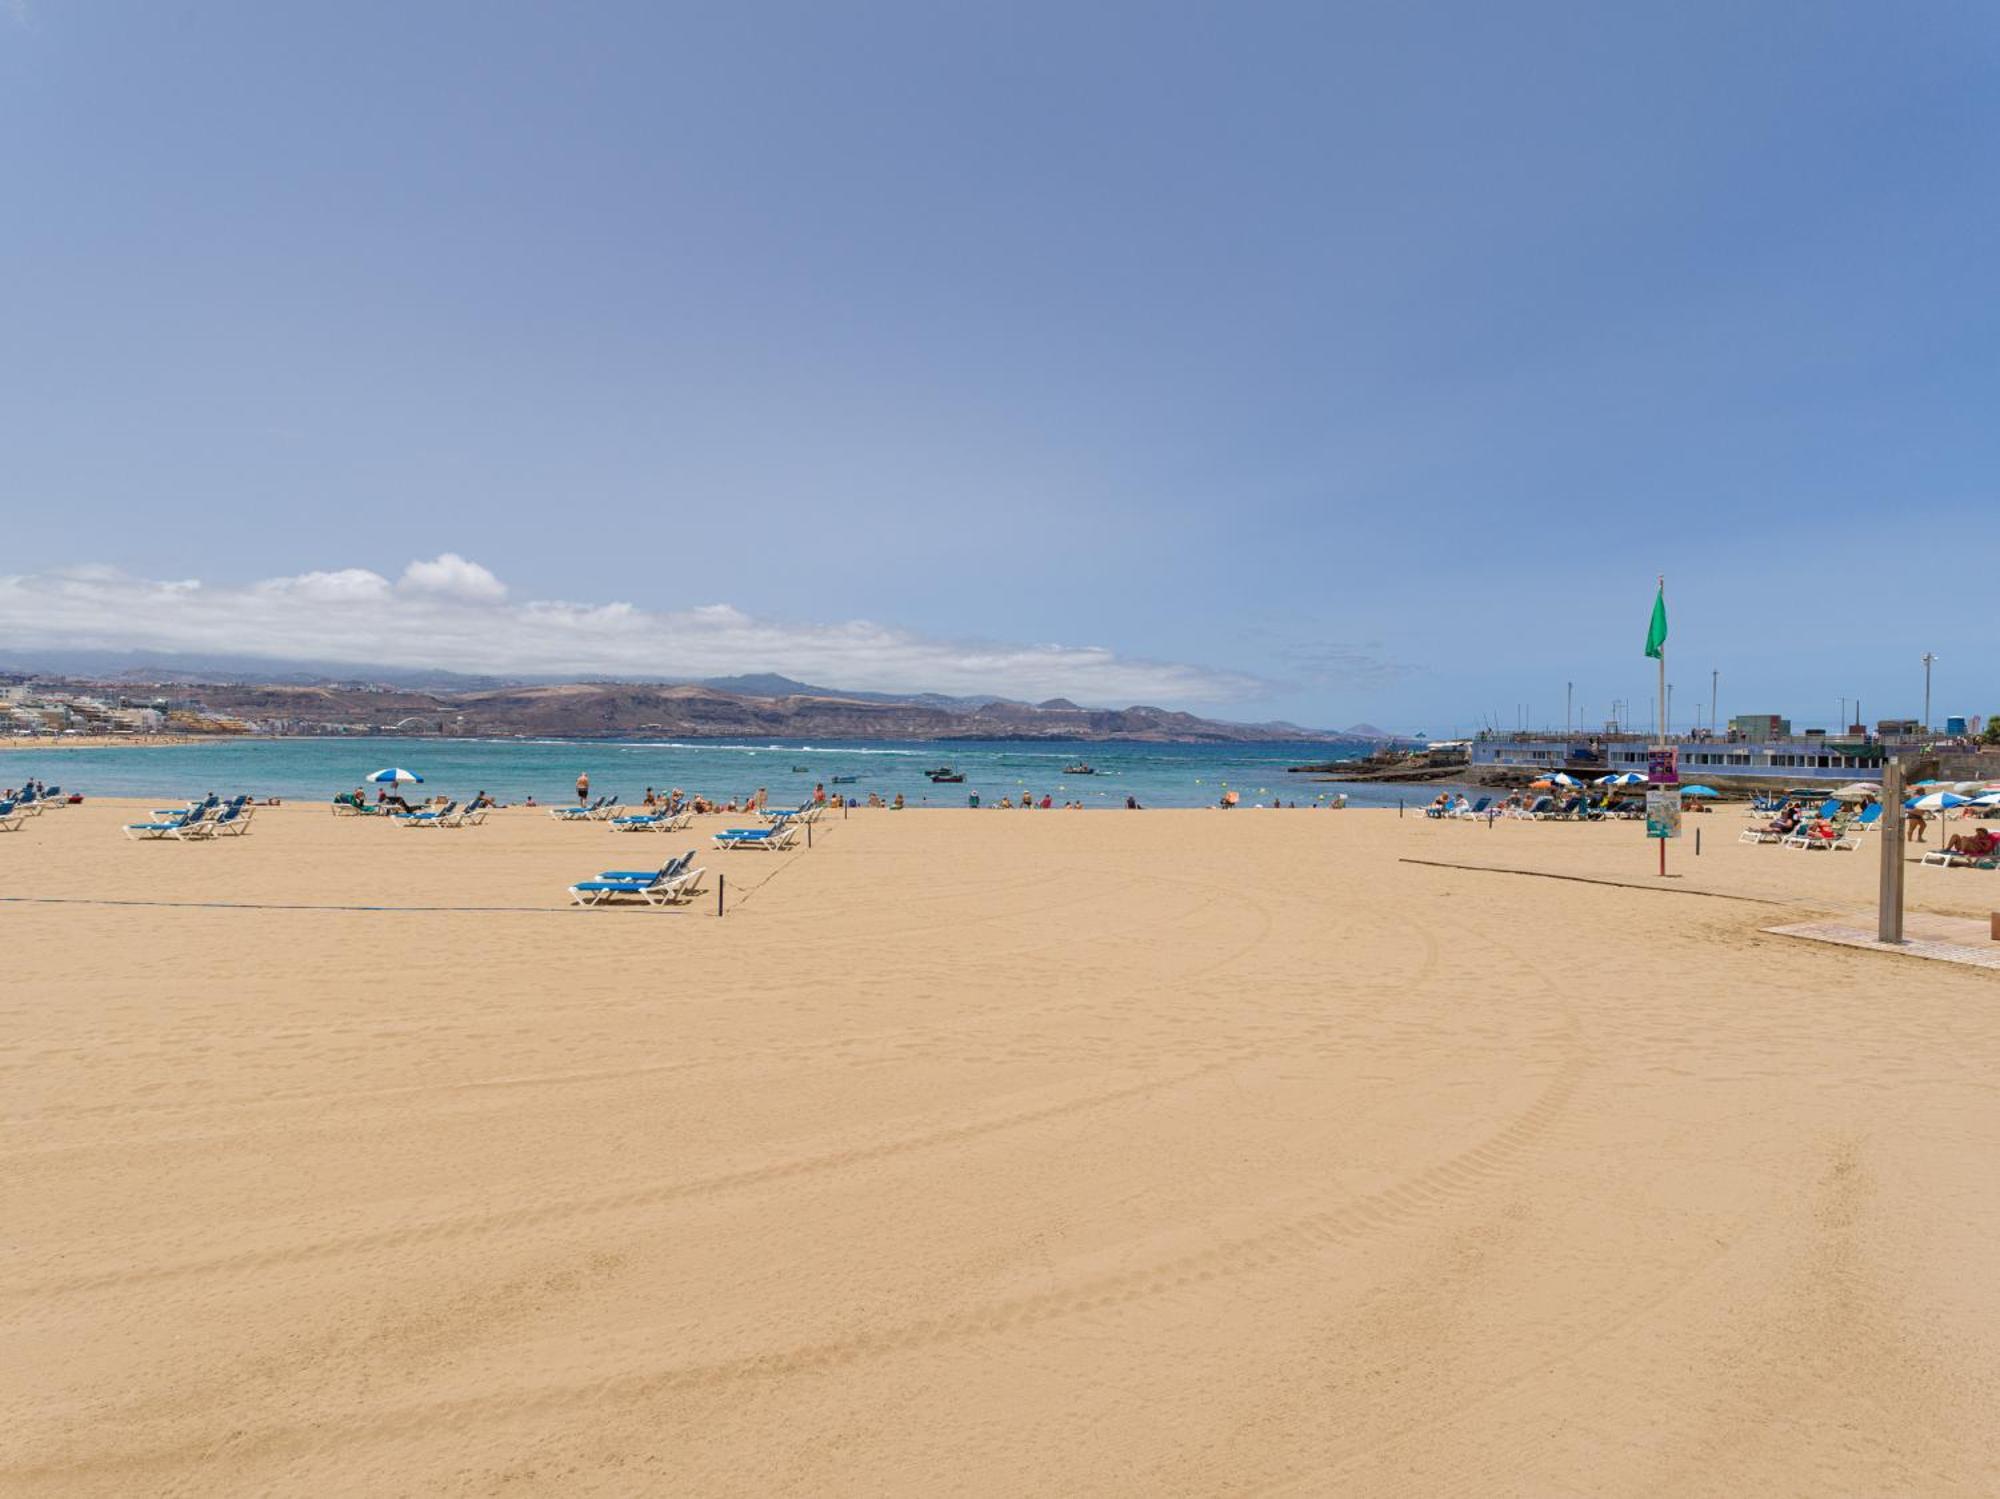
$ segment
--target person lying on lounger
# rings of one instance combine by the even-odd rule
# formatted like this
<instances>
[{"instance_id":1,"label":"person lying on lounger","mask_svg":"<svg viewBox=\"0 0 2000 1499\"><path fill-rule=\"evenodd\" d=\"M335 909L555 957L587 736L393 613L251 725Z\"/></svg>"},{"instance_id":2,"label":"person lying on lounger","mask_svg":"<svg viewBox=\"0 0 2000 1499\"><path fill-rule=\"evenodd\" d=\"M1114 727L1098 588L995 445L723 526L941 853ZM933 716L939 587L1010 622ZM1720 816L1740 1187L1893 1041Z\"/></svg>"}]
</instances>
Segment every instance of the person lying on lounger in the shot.
<instances>
[{"instance_id":1,"label":"person lying on lounger","mask_svg":"<svg viewBox=\"0 0 2000 1499\"><path fill-rule=\"evenodd\" d=\"M1788 836L1797 828L1801 819L1798 809L1789 804L1776 818L1766 825L1765 832L1784 836Z\"/></svg>"},{"instance_id":2,"label":"person lying on lounger","mask_svg":"<svg viewBox=\"0 0 2000 1499\"><path fill-rule=\"evenodd\" d=\"M1975 858L1986 858L1993 854L1996 848L2000 848L2000 839L1989 829L1981 828L1970 834L1953 836L1947 842L1947 851Z\"/></svg>"}]
</instances>

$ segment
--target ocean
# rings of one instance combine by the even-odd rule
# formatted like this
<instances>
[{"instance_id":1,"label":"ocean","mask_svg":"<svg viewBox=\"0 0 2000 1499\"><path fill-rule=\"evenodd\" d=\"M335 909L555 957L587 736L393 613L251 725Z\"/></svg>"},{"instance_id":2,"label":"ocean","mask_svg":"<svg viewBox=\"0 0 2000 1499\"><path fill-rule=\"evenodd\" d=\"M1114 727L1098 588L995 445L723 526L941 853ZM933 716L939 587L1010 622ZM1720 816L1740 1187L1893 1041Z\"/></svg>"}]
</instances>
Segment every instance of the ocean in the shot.
<instances>
[{"instance_id":1,"label":"ocean","mask_svg":"<svg viewBox=\"0 0 2000 1499\"><path fill-rule=\"evenodd\" d=\"M571 802L576 776L588 771L594 794L616 792L627 803L640 801L647 787L676 788L726 801L766 787L774 805L804 800L820 782L832 793L903 795L908 805L963 807L975 793L984 805L1045 794L1092 808L1123 808L1128 794L1147 807L1213 806L1230 789L1248 806L1279 799L1306 807L1345 791L1352 806L1426 802L1437 788L1325 782L1286 772L1291 765L1361 758L1369 751L1360 744L1288 742L1224 744L828 741L824 743L668 741L464 740L384 737L223 739L182 746L0 751L0 787L34 777L88 794L185 798L212 791L324 800L381 768L398 765L424 776L425 789L463 798L483 789L501 801ZM946 765L966 775L963 785L932 784L925 771ZM1065 768L1081 761L1095 767L1095 775L1067 776Z\"/></svg>"}]
</instances>

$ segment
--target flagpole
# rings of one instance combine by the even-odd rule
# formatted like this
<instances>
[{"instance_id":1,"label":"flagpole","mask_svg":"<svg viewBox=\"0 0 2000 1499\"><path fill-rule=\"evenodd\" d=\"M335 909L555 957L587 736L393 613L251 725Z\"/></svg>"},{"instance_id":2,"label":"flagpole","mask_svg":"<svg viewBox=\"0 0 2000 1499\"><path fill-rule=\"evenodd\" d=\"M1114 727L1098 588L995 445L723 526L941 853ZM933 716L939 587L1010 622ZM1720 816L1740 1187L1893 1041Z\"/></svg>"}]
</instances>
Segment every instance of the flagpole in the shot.
<instances>
[{"instance_id":1,"label":"flagpole","mask_svg":"<svg viewBox=\"0 0 2000 1499\"><path fill-rule=\"evenodd\" d=\"M1661 719L1657 748L1662 751L1667 750L1670 736L1670 727L1666 721L1667 703L1666 688L1665 641L1662 637L1658 656L1659 702ZM1666 874L1666 838L1658 838L1659 852L1659 876L1664 878ZM1664 599L1664 574L1658 576L1658 597Z\"/></svg>"},{"instance_id":2,"label":"flagpole","mask_svg":"<svg viewBox=\"0 0 2000 1499\"><path fill-rule=\"evenodd\" d=\"M1667 747L1670 736L1670 725L1666 719L1667 704L1666 689L1665 644L1663 639L1658 657L1659 695L1658 701L1661 709L1659 747L1663 749ZM1658 577L1659 594L1663 597L1664 587L1664 578L1663 574Z\"/></svg>"}]
</instances>

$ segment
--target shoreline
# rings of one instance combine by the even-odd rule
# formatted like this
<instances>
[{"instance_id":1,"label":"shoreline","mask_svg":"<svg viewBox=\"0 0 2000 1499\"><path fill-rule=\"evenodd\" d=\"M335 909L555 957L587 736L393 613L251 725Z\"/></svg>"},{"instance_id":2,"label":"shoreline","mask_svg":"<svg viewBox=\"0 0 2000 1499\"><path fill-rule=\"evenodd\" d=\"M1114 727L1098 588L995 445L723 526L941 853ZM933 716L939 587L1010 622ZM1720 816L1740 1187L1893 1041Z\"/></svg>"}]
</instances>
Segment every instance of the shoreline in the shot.
<instances>
[{"instance_id":1,"label":"shoreline","mask_svg":"<svg viewBox=\"0 0 2000 1499\"><path fill-rule=\"evenodd\" d=\"M0 751L18 751L22 752L139 747L150 748L174 747L215 742L215 736L176 734L152 735L0 736ZM227 736L233 738L272 736Z\"/></svg>"}]
</instances>

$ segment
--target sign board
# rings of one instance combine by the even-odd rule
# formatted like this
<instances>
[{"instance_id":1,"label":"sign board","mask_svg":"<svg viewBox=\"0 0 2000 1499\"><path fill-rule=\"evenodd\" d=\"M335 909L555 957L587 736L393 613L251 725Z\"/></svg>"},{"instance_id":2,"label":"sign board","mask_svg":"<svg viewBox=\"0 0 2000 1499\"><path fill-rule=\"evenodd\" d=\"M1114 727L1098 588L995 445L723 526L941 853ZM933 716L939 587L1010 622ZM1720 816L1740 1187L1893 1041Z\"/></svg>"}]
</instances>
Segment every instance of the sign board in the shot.
<instances>
[{"instance_id":1,"label":"sign board","mask_svg":"<svg viewBox=\"0 0 2000 1499\"><path fill-rule=\"evenodd\" d=\"M1676 788L1669 787L1664 789L1649 789L1646 794L1646 836L1650 838L1677 838L1681 836L1682 807L1679 793Z\"/></svg>"},{"instance_id":2,"label":"sign board","mask_svg":"<svg viewBox=\"0 0 2000 1499\"><path fill-rule=\"evenodd\" d=\"M1649 750L1649 760L1648 781L1656 785L1678 785L1677 760L1677 747L1655 747Z\"/></svg>"}]
</instances>

